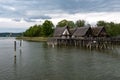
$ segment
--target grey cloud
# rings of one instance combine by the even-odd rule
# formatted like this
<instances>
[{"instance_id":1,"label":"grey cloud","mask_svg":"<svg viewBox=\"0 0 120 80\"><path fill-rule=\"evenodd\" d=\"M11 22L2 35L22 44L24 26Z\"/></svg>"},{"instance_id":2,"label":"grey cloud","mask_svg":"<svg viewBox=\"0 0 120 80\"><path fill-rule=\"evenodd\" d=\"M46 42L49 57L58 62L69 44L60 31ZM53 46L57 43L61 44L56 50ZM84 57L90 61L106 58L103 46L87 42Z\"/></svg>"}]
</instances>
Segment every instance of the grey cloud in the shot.
<instances>
[{"instance_id":1,"label":"grey cloud","mask_svg":"<svg viewBox=\"0 0 120 80\"><path fill-rule=\"evenodd\" d=\"M23 19L27 22L36 22L36 21L31 19L25 18Z\"/></svg>"},{"instance_id":2,"label":"grey cloud","mask_svg":"<svg viewBox=\"0 0 120 80\"><path fill-rule=\"evenodd\" d=\"M38 22L39 21L40 23L40 20L45 19L53 19L49 16L42 15L40 16L34 16L22 18L14 18L11 20L18 22L20 22L22 19L26 21L27 22Z\"/></svg>"},{"instance_id":3,"label":"grey cloud","mask_svg":"<svg viewBox=\"0 0 120 80\"><path fill-rule=\"evenodd\" d=\"M51 17L47 16L43 16L45 15L41 16L33 16L26 18L24 18L25 21L30 22L37 22L38 19L39 21L43 19L51 19Z\"/></svg>"},{"instance_id":4,"label":"grey cloud","mask_svg":"<svg viewBox=\"0 0 120 80\"><path fill-rule=\"evenodd\" d=\"M61 0L48 0L50 1L46 0L4 0L0 1L0 17L15 18L23 18L30 19L25 21L28 21L33 18L38 19L51 19L51 17L50 16L46 16L45 14L49 14L53 13L53 14L57 12L58 13L60 13L56 11L62 11L62 12L71 14L83 12L100 12L111 11L111 12L115 11L120 12L120 0L63 0L65 1ZM30 11L38 11L38 13L36 13L33 15L28 15L25 13ZM11 10L13 9L8 7L12 7L16 9L15 10ZM38 16L35 16L36 15Z\"/></svg>"},{"instance_id":5,"label":"grey cloud","mask_svg":"<svg viewBox=\"0 0 120 80\"><path fill-rule=\"evenodd\" d=\"M33 21L33 19L25 18L15 18L11 20L14 20L12 21L21 22L19 21L23 20L27 22L36 22L35 18Z\"/></svg>"},{"instance_id":6,"label":"grey cloud","mask_svg":"<svg viewBox=\"0 0 120 80\"><path fill-rule=\"evenodd\" d=\"M20 22L22 20L19 18L16 18L12 19L13 21Z\"/></svg>"},{"instance_id":7,"label":"grey cloud","mask_svg":"<svg viewBox=\"0 0 120 80\"><path fill-rule=\"evenodd\" d=\"M30 19L51 19L51 17L50 16L46 16L42 15L44 16L34 16L28 18Z\"/></svg>"}]
</instances>

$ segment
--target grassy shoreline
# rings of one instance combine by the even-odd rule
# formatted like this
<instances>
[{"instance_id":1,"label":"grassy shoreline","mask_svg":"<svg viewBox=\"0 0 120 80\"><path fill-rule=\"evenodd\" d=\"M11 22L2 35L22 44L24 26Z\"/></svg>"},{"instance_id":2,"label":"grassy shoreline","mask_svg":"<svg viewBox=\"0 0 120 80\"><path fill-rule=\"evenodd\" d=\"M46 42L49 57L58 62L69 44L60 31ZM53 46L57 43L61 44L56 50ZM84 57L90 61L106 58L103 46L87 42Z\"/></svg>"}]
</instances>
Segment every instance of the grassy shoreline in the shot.
<instances>
[{"instance_id":1,"label":"grassy shoreline","mask_svg":"<svg viewBox=\"0 0 120 80\"><path fill-rule=\"evenodd\" d=\"M48 37L16 37L16 39L21 40L31 41L40 42L46 42L48 39Z\"/></svg>"}]
</instances>

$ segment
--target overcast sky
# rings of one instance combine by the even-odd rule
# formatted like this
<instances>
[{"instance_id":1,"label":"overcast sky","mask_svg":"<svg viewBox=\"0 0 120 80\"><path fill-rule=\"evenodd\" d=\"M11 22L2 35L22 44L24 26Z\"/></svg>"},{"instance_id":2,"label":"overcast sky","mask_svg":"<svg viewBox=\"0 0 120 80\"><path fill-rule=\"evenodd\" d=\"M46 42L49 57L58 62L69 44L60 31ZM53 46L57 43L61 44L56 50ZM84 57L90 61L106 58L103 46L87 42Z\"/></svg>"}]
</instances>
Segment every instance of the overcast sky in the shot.
<instances>
[{"instance_id":1,"label":"overcast sky","mask_svg":"<svg viewBox=\"0 0 120 80\"><path fill-rule=\"evenodd\" d=\"M87 21L87 23L91 23L92 24L99 20L111 21L119 23L120 21L120 0L0 0L0 32L21 32L28 28L29 27L35 24L40 24L45 20L47 19L53 21L54 24L57 24L57 22L63 19L65 19L75 21L79 19L83 19Z\"/></svg>"}]
</instances>

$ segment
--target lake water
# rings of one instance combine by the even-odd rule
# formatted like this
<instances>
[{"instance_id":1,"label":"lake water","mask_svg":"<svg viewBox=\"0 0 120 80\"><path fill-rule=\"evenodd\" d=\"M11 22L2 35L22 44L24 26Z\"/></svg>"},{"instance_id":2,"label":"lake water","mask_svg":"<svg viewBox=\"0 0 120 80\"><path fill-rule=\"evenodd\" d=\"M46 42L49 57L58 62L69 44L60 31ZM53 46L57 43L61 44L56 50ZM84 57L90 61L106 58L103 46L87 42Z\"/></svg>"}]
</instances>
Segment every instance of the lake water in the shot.
<instances>
[{"instance_id":1,"label":"lake water","mask_svg":"<svg viewBox=\"0 0 120 80\"><path fill-rule=\"evenodd\" d=\"M33 42L23 41L22 47L20 49L19 45L19 41L17 41L17 50L18 51L14 52L14 48L13 44L15 40L14 38L0 38L0 80L120 80L120 47L114 47L113 49L105 50L101 51L93 50L92 51L84 49L72 47L53 47L55 48L46 45L46 43L42 42ZM15 52L16 54L16 59L14 56Z\"/></svg>"}]
</instances>

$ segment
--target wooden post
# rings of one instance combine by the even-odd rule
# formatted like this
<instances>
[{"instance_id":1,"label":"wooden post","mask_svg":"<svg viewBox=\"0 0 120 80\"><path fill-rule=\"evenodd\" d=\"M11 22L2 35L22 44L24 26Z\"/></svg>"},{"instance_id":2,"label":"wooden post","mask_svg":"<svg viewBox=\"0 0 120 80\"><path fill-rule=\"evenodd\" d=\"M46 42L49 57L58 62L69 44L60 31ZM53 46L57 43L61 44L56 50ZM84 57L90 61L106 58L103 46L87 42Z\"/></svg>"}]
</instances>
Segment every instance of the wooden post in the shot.
<instances>
[{"instance_id":1,"label":"wooden post","mask_svg":"<svg viewBox=\"0 0 120 80\"><path fill-rule=\"evenodd\" d=\"M20 48L22 45L22 40L20 40Z\"/></svg>"},{"instance_id":2,"label":"wooden post","mask_svg":"<svg viewBox=\"0 0 120 80\"><path fill-rule=\"evenodd\" d=\"M16 51L16 41L14 41L14 51Z\"/></svg>"},{"instance_id":3,"label":"wooden post","mask_svg":"<svg viewBox=\"0 0 120 80\"><path fill-rule=\"evenodd\" d=\"M14 56L14 64L16 64L16 56Z\"/></svg>"},{"instance_id":4,"label":"wooden post","mask_svg":"<svg viewBox=\"0 0 120 80\"><path fill-rule=\"evenodd\" d=\"M16 41L14 41L14 48L15 54L14 52L14 57L16 57Z\"/></svg>"}]
</instances>

